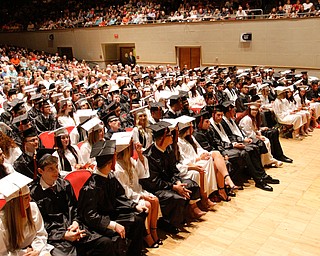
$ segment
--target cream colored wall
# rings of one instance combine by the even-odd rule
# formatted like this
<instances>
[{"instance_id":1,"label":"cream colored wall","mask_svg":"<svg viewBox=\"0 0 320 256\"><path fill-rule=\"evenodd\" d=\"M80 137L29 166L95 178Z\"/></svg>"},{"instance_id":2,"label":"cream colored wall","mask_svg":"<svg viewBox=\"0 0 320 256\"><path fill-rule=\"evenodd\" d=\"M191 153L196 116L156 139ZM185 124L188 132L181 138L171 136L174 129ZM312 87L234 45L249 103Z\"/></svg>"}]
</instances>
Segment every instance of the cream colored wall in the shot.
<instances>
[{"instance_id":1,"label":"cream colored wall","mask_svg":"<svg viewBox=\"0 0 320 256\"><path fill-rule=\"evenodd\" d=\"M0 43L5 43L33 48L55 53L57 47L72 47L74 56L80 59L85 59L91 61L104 61L104 56L114 56L114 54L104 54L105 43L120 44L134 43L136 47L137 62L143 64L162 64L167 63L176 64L176 47L183 46L200 46L202 56L201 65L230 65L245 66L260 65L276 67L300 67L320 70L320 35L319 31L320 23L320 18L311 18L308 19L228 21L220 22L196 23L183 23L142 25L120 26L100 28L92 28L68 30L61 30L18 33L0 33ZM252 32L253 38L252 43L240 43L240 33ZM48 34L54 34L54 40L51 48L48 39ZM118 38L113 37L117 34Z\"/></svg>"}]
</instances>

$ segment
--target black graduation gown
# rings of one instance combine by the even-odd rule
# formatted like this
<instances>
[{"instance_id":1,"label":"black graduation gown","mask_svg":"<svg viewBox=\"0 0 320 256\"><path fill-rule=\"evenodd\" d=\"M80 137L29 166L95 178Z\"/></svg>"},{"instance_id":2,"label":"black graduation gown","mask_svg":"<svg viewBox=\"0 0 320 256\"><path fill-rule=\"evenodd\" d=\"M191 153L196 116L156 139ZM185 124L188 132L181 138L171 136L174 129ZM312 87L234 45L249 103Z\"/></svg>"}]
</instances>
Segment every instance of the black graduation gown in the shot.
<instances>
[{"instance_id":1,"label":"black graduation gown","mask_svg":"<svg viewBox=\"0 0 320 256\"><path fill-rule=\"evenodd\" d=\"M161 209L164 220L177 227L184 223L186 215L186 208L190 200L187 200L173 190L173 186L178 181L180 181L187 184L186 188L192 191L190 199L194 200L200 198L200 190L197 183L189 179L181 179L179 175L180 173L176 166L176 162L174 154L169 146L165 152L161 152L157 147L153 143L144 153L148 160L150 174L149 178L140 180L140 183L144 189L156 195L159 199Z\"/></svg>"},{"instance_id":2,"label":"black graduation gown","mask_svg":"<svg viewBox=\"0 0 320 256\"><path fill-rule=\"evenodd\" d=\"M24 152L22 153L14 163L13 166L15 170L28 177L32 179L33 179L35 167L36 169L35 163L33 157L28 155ZM38 176L39 178L39 175Z\"/></svg>"},{"instance_id":3,"label":"black graduation gown","mask_svg":"<svg viewBox=\"0 0 320 256\"><path fill-rule=\"evenodd\" d=\"M243 103L248 103L250 101L250 97L247 95L242 94L244 93L240 93L240 94L236 100L235 102L236 106L236 111L239 112L244 112L248 107Z\"/></svg>"},{"instance_id":4,"label":"black graduation gown","mask_svg":"<svg viewBox=\"0 0 320 256\"><path fill-rule=\"evenodd\" d=\"M53 115L50 115L49 118L44 118L46 117L42 114L36 117L34 121L36 129L37 129L38 134L39 134L46 131L52 131L56 129L57 128L57 124L56 120L55 120Z\"/></svg>"},{"instance_id":5,"label":"black graduation gown","mask_svg":"<svg viewBox=\"0 0 320 256\"><path fill-rule=\"evenodd\" d=\"M41 111L37 109L34 107L32 107L28 112L28 118L32 120L34 120L37 116L41 115Z\"/></svg>"},{"instance_id":6,"label":"black graduation gown","mask_svg":"<svg viewBox=\"0 0 320 256\"><path fill-rule=\"evenodd\" d=\"M126 237L131 240L128 250L128 255L140 255L143 245L143 238L145 230L144 222L145 216L136 213L136 204L125 196L125 191L119 182L115 177L113 173L109 173L108 177L104 177L100 175L93 173L91 177L89 178L80 191L78 203L78 211L82 221L91 229L102 235L110 237L117 235L115 232L107 228L111 221L115 221L125 227L126 231Z\"/></svg>"},{"instance_id":7,"label":"black graduation gown","mask_svg":"<svg viewBox=\"0 0 320 256\"><path fill-rule=\"evenodd\" d=\"M229 100L227 94L225 92L221 91L217 91L216 93L216 97L218 101L218 104L222 104L224 102Z\"/></svg>"},{"instance_id":8,"label":"black graduation gown","mask_svg":"<svg viewBox=\"0 0 320 256\"><path fill-rule=\"evenodd\" d=\"M38 206L44 221L45 228L48 234L48 243L55 247L51 254L54 255L66 255L71 256L82 255L90 250L90 246L98 247L99 245L93 243L103 236L97 233L89 231L79 220L77 209L77 201L72 187L68 181L58 178L55 185L51 190L51 188L43 190L39 182L39 179L31 184L30 191L31 196ZM86 236L77 242L70 242L63 239L66 231L73 221L78 221L80 228L86 230ZM111 243L111 248L100 248L107 252L111 255L115 255ZM96 252L100 249L95 247L95 251L90 252L90 255L104 255L104 252L100 254Z\"/></svg>"},{"instance_id":9,"label":"black graduation gown","mask_svg":"<svg viewBox=\"0 0 320 256\"><path fill-rule=\"evenodd\" d=\"M182 115L180 114L174 113L170 110L169 110L164 114L163 118L172 119L178 118L178 117Z\"/></svg>"}]
</instances>

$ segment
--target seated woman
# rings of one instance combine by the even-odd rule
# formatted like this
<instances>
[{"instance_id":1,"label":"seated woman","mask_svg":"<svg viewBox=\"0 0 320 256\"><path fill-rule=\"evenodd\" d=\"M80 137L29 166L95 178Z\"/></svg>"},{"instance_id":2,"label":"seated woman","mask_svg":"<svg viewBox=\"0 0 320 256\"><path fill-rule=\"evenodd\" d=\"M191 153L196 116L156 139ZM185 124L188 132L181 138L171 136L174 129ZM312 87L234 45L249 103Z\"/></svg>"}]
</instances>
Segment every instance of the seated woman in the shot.
<instances>
[{"instance_id":1,"label":"seated woman","mask_svg":"<svg viewBox=\"0 0 320 256\"><path fill-rule=\"evenodd\" d=\"M142 146L139 142L135 143L135 149L138 155L137 161L132 158L133 146L131 139L132 133L121 132L113 134L111 140L116 140L117 161L115 166L115 170L114 174L121 184L125 191L126 196L137 204L148 208L148 215L146 218L146 227L147 233L144 239L148 247L153 248L157 248L161 242L157 234L157 224L159 208L159 201L157 197L143 189L139 183L139 179L147 178L150 176L149 171L148 161L146 157L142 155ZM124 137L126 141L124 143Z\"/></svg>"},{"instance_id":2,"label":"seated woman","mask_svg":"<svg viewBox=\"0 0 320 256\"><path fill-rule=\"evenodd\" d=\"M184 178L189 178L195 181L199 184L202 191L202 198L209 207L213 206L213 203L207 199L214 191L218 189L218 194L219 198L225 201L230 201L226 187L230 187L232 190L237 189L230 177L223 156L217 151L213 151L209 152L203 149L193 137L193 126L191 122L195 118L183 116L178 119L179 121L178 125L179 131L178 145L180 156L180 162L177 166Z\"/></svg>"},{"instance_id":3,"label":"seated woman","mask_svg":"<svg viewBox=\"0 0 320 256\"><path fill-rule=\"evenodd\" d=\"M0 255L27 255L34 256L38 255L42 256L47 255L51 255L50 252L54 247L48 244L47 243L47 233L45 229L42 217L36 203L30 201L30 191L27 184L31 182L32 180L17 172L8 175L0 180L0 194L6 194L5 200L7 202L1 211L0 218ZM16 184L15 180L19 180L19 188Z\"/></svg>"},{"instance_id":4,"label":"seated woman","mask_svg":"<svg viewBox=\"0 0 320 256\"><path fill-rule=\"evenodd\" d=\"M293 133L292 135L294 140L302 140L302 139L299 134L300 129L304 124L301 116L296 114L290 110L288 108L288 102L286 98L285 89L280 87L277 91L277 97L273 105L273 109L279 123L281 124L292 125L293 127Z\"/></svg>"},{"instance_id":5,"label":"seated woman","mask_svg":"<svg viewBox=\"0 0 320 256\"><path fill-rule=\"evenodd\" d=\"M60 108L59 112L57 116L57 120L58 122L61 127L68 127L72 126L74 127L76 126L76 122L74 118L74 114L73 105L71 99L64 99L60 101ZM71 143L73 144L77 144L79 141L79 134L77 130L78 129L73 129L71 133L70 132Z\"/></svg>"},{"instance_id":6,"label":"seated woman","mask_svg":"<svg viewBox=\"0 0 320 256\"><path fill-rule=\"evenodd\" d=\"M130 111L135 114L135 122L136 126L133 129L133 142L135 143L139 142L142 146L143 150L147 149L152 143L152 135L151 131L148 127L149 123L145 109L147 106L143 107L141 107Z\"/></svg>"},{"instance_id":7,"label":"seated woman","mask_svg":"<svg viewBox=\"0 0 320 256\"><path fill-rule=\"evenodd\" d=\"M283 165L284 164L280 161L276 160L272 155L271 151L271 147L270 140L266 137L262 135L263 132L268 130L270 128L264 127L260 127L261 123L261 117L259 111L259 104L254 102L249 104L249 108L244 112L244 117L240 120L239 125L248 138L254 139L258 139L262 140L265 144L268 150L268 152L264 154L261 154L261 161L263 166L270 166L279 167Z\"/></svg>"},{"instance_id":8,"label":"seated woman","mask_svg":"<svg viewBox=\"0 0 320 256\"><path fill-rule=\"evenodd\" d=\"M82 168L83 163L82 156L77 146L74 146L70 144L70 138L67 130L63 127L60 128L54 131L55 139L55 143L54 148L55 146L56 150L52 155L58 157L59 161L58 167L59 167L60 174L67 174L64 172L69 172Z\"/></svg>"},{"instance_id":9,"label":"seated woman","mask_svg":"<svg viewBox=\"0 0 320 256\"><path fill-rule=\"evenodd\" d=\"M306 92L307 86L301 85L299 86L298 84L298 90L294 97L296 103L296 107L299 109L309 113L309 116L310 118L307 130L308 132L312 132L313 130L313 126L315 126L317 117L316 118L316 113L315 108L312 107L306 97Z\"/></svg>"},{"instance_id":10,"label":"seated woman","mask_svg":"<svg viewBox=\"0 0 320 256\"><path fill-rule=\"evenodd\" d=\"M92 149L92 145L99 141L105 140L104 139L105 132L103 123L99 118L95 117L96 118L90 119L82 125L82 128L88 132L88 136L86 140L84 142L81 147L81 151L82 159L85 164L91 164L95 162L95 158L90 158L90 156Z\"/></svg>"},{"instance_id":11,"label":"seated woman","mask_svg":"<svg viewBox=\"0 0 320 256\"><path fill-rule=\"evenodd\" d=\"M302 120L302 121L304 124L304 125L300 127L300 133L298 133L302 136L308 136L308 130L310 123L310 113L307 111L301 109L303 108L298 108L297 103L293 95L293 88L286 91L286 98L288 101L288 109L292 111L291 112L301 116Z\"/></svg>"}]
</instances>

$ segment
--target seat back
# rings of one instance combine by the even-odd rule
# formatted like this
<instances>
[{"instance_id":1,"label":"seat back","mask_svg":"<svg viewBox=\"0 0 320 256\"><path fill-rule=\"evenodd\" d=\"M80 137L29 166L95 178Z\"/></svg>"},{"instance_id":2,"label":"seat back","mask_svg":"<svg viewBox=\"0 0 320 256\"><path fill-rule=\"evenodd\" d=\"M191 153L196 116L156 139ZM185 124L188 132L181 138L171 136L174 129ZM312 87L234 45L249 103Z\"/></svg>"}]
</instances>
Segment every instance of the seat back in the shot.
<instances>
[{"instance_id":1,"label":"seat back","mask_svg":"<svg viewBox=\"0 0 320 256\"><path fill-rule=\"evenodd\" d=\"M87 170L79 170L71 172L64 178L69 181L72 186L73 189L76 197L78 200L79 194L79 193L81 189L85 183L89 178L91 176L91 172Z\"/></svg>"},{"instance_id":2,"label":"seat back","mask_svg":"<svg viewBox=\"0 0 320 256\"><path fill-rule=\"evenodd\" d=\"M52 149L54 146L54 133L50 131L47 131L43 132L38 136L41 141L42 145L46 148Z\"/></svg>"}]
</instances>

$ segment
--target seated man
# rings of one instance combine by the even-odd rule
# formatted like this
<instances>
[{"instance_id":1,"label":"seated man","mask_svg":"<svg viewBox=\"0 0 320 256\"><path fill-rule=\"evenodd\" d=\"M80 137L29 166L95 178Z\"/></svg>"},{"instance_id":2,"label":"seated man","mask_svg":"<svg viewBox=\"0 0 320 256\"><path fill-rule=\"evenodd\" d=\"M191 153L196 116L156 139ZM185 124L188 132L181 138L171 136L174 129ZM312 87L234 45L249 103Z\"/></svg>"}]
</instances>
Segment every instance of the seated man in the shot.
<instances>
[{"instance_id":1,"label":"seated man","mask_svg":"<svg viewBox=\"0 0 320 256\"><path fill-rule=\"evenodd\" d=\"M268 191L273 191L272 187L268 185L268 183L273 184L279 184L279 180L275 179L268 175L266 173L262 165L259 154L257 152L258 148L254 145L250 146L245 145L244 143L234 142L233 144L239 149L245 150L249 153L251 161L254 165L254 166L248 169L250 176L255 180L255 186L261 189ZM216 137L225 142L232 143L224 130L223 126L221 124L222 119L223 115L223 106L218 106L212 114L212 118L210 120L212 127ZM250 143L250 140L247 140L246 143ZM247 164L251 162L247 159Z\"/></svg>"},{"instance_id":2,"label":"seated man","mask_svg":"<svg viewBox=\"0 0 320 256\"><path fill-rule=\"evenodd\" d=\"M51 107L48 100L43 100L40 104L40 108L41 114L36 117L34 121L35 122L35 126L37 130L38 134L42 133L42 132L55 130L57 127L57 121L52 113Z\"/></svg>"},{"instance_id":3,"label":"seated man","mask_svg":"<svg viewBox=\"0 0 320 256\"><path fill-rule=\"evenodd\" d=\"M55 247L51 253L52 256L59 255L94 255L98 256L109 255L116 255L114 251L112 240L95 232L91 232L84 226L80 223L77 211L77 201L73 190L69 182L59 177L58 164L58 158L49 154L45 154L38 162L38 171L41 177L32 183L30 192L31 196L38 206L43 217L45 227L48 234L48 242Z\"/></svg>"},{"instance_id":4,"label":"seated man","mask_svg":"<svg viewBox=\"0 0 320 256\"><path fill-rule=\"evenodd\" d=\"M128 199L125 195L125 191L119 182L115 177L113 173L116 141L108 141L100 141L93 145L92 152L90 157L96 157L97 167L91 177L89 178L80 191L78 207L80 216L83 221L90 229L95 231L102 235L112 238L118 234L123 238L127 238L131 241L126 255L136 256L141 254L145 229L144 225L145 217L148 212L146 206L140 206ZM127 250L125 248L120 250Z\"/></svg>"},{"instance_id":5,"label":"seated man","mask_svg":"<svg viewBox=\"0 0 320 256\"><path fill-rule=\"evenodd\" d=\"M182 225L186 219L187 207L191 214L189 215L194 216L198 214L196 200L200 199L200 189L197 183L189 179L181 179L179 175L180 173L176 166L177 161L174 152L170 146L173 142L172 135L168 127L171 124L167 122L162 121L150 126L153 132L155 143L150 146L144 153L148 160L150 175L150 177L145 179L139 180L144 189L158 196L163 217L161 218L159 223L161 228L171 233L178 233L179 231L178 227Z\"/></svg>"},{"instance_id":6,"label":"seated man","mask_svg":"<svg viewBox=\"0 0 320 256\"><path fill-rule=\"evenodd\" d=\"M32 127L22 132L24 133L23 134L23 138L22 147L23 154L20 155L19 158L15 161L13 166L15 170L30 178L35 179L37 178L37 165L36 156L39 145L39 139L38 139L36 130Z\"/></svg>"}]
</instances>

